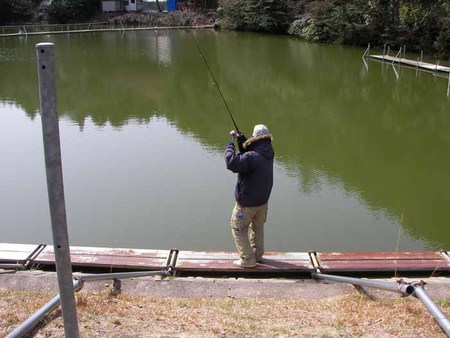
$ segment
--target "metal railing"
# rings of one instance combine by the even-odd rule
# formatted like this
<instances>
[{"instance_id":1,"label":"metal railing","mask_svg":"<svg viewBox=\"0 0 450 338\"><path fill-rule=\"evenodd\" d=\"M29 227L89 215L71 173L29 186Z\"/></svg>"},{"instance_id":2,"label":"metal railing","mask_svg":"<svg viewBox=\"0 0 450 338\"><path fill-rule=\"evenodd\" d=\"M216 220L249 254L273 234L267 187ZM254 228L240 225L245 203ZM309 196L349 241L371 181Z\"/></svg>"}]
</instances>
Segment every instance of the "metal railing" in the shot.
<instances>
[{"instance_id":1,"label":"metal railing","mask_svg":"<svg viewBox=\"0 0 450 338\"><path fill-rule=\"evenodd\" d=\"M156 26L139 22L135 24L128 24L121 21L110 21L112 22L88 23L69 24L43 25L11 26L0 26L0 37L22 36L26 37L29 35L56 34L83 33L87 32L116 31L141 30L175 29L200 29L213 28L215 25L181 26L172 26L156 27Z\"/></svg>"},{"instance_id":2,"label":"metal railing","mask_svg":"<svg viewBox=\"0 0 450 338\"><path fill-rule=\"evenodd\" d=\"M50 24L28 25L22 25L0 26L0 35L10 36L13 35L25 35L47 32L68 32L75 31L92 30L114 28L119 28L120 23L110 22L100 22L96 23L84 23L62 24Z\"/></svg>"}]
</instances>

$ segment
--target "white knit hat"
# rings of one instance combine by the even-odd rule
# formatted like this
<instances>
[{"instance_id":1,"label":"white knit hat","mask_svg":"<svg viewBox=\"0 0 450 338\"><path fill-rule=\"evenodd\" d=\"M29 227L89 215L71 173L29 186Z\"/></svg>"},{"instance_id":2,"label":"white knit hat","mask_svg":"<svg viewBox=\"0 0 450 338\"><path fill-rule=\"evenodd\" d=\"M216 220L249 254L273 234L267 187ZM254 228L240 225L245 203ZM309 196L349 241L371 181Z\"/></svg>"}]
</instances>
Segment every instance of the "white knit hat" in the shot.
<instances>
[{"instance_id":1,"label":"white knit hat","mask_svg":"<svg viewBox=\"0 0 450 338\"><path fill-rule=\"evenodd\" d=\"M255 137L261 135L267 135L269 134L269 130L268 129L265 125L261 124L257 124L259 125L255 125L254 127L252 136Z\"/></svg>"}]
</instances>

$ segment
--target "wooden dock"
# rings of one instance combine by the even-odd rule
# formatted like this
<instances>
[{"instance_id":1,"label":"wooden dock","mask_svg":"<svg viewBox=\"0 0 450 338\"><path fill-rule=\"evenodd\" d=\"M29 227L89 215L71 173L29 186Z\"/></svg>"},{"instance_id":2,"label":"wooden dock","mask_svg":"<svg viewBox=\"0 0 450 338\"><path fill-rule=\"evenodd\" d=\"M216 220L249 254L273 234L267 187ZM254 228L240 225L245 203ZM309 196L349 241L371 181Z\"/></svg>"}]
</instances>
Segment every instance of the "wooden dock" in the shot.
<instances>
[{"instance_id":1,"label":"wooden dock","mask_svg":"<svg viewBox=\"0 0 450 338\"><path fill-rule=\"evenodd\" d=\"M71 259L74 270L124 270L128 271L147 270L163 270L170 264L177 274L186 275L198 275L214 273L237 275L246 275L260 273L275 275L309 275L317 269L324 273L354 274L373 273L415 273L429 276L437 274L450 274L450 257L447 251L438 252L432 251L394 252L272 252L265 254L263 263L251 269L243 269L232 265L233 261L239 259L236 252L203 252L187 251L89 247L71 246ZM28 244L20 244L0 243L0 265L16 264L20 265L28 261L31 254L35 253L31 263L28 267L53 269L55 264L53 246L42 245L37 251L38 245Z\"/></svg>"},{"instance_id":2,"label":"wooden dock","mask_svg":"<svg viewBox=\"0 0 450 338\"><path fill-rule=\"evenodd\" d=\"M434 64L418 61L420 60L414 60L386 55L368 55L369 58L376 60L394 63L401 64L416 68L433 72L439 72L450 73L450 67L442 66L438 64Z\"/></svg>"}]
</instances>

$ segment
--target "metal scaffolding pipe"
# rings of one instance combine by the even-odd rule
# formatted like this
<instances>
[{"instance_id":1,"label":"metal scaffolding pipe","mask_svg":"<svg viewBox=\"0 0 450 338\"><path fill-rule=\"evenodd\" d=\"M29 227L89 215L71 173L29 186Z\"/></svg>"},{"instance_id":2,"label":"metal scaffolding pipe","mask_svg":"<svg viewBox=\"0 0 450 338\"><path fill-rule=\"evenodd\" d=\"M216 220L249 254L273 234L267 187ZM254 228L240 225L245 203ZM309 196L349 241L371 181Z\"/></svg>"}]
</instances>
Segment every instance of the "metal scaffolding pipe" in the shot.
<instances>
[{"instance_id":1,"label":"metal scaffolding pipe","mask_svg":"<svg viewBox=\"0 0 450 338\"><path fill-rule=\"evenodd\" d=\"M111 279L119 279L157 275L167 276L169 274L167 270L163 270L161 271L143 271L131 272L117 273L95 274L89 274L74 276L73 285L73 290L78 291L83 287L83 283L91 281ZM6 338L17 338L22 337L31 331L45 316L56 308L61 302L61 297L59 293L51 300L32 315L27 320L17 327L14 331L9 334Z\"/></svg>"},{"instance_id":2,"label":"metal scaffolding pipe","mask_svg":"<svg viewBox=\"0 0 450 338\"><path fill-rule=\"evenodd\" d=\"M4 263L6 264L0 264L0 269L11 269L24 270L25 268L26 267L22 264L8 264Z\"/></svg>"},{"instance_id":3,"label":"metal scaffolding pipe","mask_svg":"<svg viewBox=\"0 0 450 338\"><path fill-rule=\"evenodd\" d=\"M414 288L414 292L413 296L417 298L422 301L422 302L428 310L433 316L434 318L449 338L450 336L450 321L446 316L432 300L425 291L421 285L415 285Z\"/></svg>"},{"instance_id":4,"label":"metal scaffolding pipe","mask_svg":"<svg viewBox=\"0 0 450 338\"><path fill-rule=\"evenodd\" d=\"M414 292L414 286L404 283L399 284L390 282L369 280L356 278L339 276L323 274L319 273L313 273L312 276L314 278L332 281L362 286L380 289L399 293L404 296L411 296Z\"/></svg>"},{"instance_id":5,"label":"metal scaffolding pipe","mask_svg":"<svg viewBox=\"0 0 450 338\"><path fill-rule=\"evenodd\" d=\"M46 315L54 310L60 303L60 295L58 294L51 300L37 311L18 327L5 338L15 338L22 337L33 329Z\"/></svg>"},{"instance_id":6,"label":"metal scaffolding pipe","mask_svg":"<svg viewBox=\"0 0 450 338\"><path fill-rule=\"evenodd\" d=\"M46 315L54 310L61 302L61 297L59 293L52 299L32 315L24 322L20 325L12 332L5 338L18 338L23 337L33 329ZM73 284L73 289L76 290L81 286L81 281L76 280Z\"/></svg>"},{"instance_id":7,"label":"metal scaffolding pipe","mask_svg":"<svg viewBox=\"0 0 450 338\"><path fill-rule=\"evenodd\" d=\"M40 108L41 115L47 185L52 233L59 292L61 296L62 317L63 317L65 337L78 338L79 332L74 292L71 285L73 281L67 223L66 210L64 192L58 115L57 114L57 103L55 70L54 43L38 43L36 47L39 86Z\"/></svg>"}]
</instances>

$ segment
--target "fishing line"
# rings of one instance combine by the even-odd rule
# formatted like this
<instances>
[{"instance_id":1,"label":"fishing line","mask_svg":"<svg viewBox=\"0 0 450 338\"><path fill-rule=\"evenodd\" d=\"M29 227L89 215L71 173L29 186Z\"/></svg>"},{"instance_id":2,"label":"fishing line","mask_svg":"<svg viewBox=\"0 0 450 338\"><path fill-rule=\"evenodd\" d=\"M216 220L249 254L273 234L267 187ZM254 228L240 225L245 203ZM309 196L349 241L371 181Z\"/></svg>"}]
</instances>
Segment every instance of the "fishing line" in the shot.
<instances>
[{"instance_id":1,"label":"fishing line","mask_svg":"<svg viewBox=\"0 0 450 338\"><path fill-rule=\"evenodd\" d=\"M202 51L195 38L194 33L191 34L191 35L194 42L210 74L213 79L215 85L218 90L219 93L228 112L231 119L235 127L238 134L240 134L239 128L238 127L234 119L229 107L221 90L218 83L215 78L209 65Z\"/></svg>"}]
</instances>

